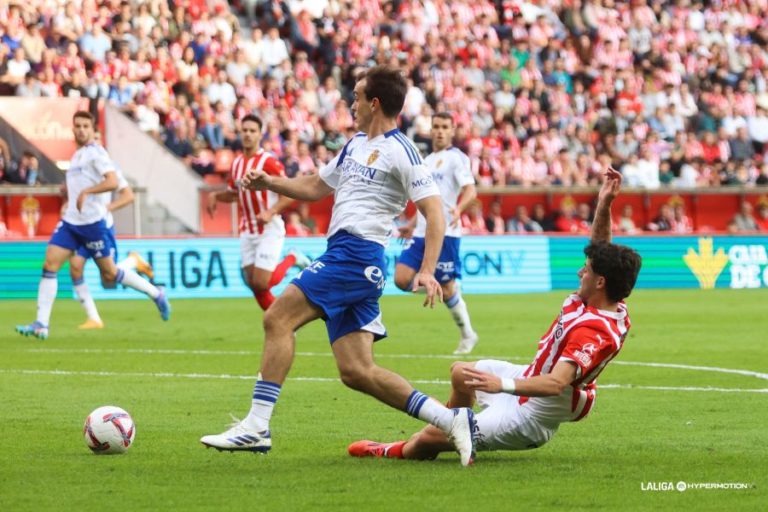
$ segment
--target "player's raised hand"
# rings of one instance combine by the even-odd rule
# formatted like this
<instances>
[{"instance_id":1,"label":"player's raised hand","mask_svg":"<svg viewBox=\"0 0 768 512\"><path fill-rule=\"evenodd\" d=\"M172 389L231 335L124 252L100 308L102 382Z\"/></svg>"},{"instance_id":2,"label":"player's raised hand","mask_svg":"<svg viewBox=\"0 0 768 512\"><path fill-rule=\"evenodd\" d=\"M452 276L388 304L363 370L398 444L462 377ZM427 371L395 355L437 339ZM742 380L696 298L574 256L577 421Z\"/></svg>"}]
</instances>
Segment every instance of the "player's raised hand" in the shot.
<instances>
[{"instance_id":1,"label":"player's raised hand","mask_svg":"<svg viewBox=\"0 0 768 512\"><path fill-rule=\"evenodd\" d=\"M598 201L612 201L618 194L621 186L622 176L620 172L609 166L604 175L604 179L598 195Z\"/></svg>"},{"instance_id":2,"label":"player's raised hand","mask_svg":"<svg viewBox=\"0 0 768 512\"><path fill-rule=\"evenodd\" d=\"M468 367L464 367L462 370L465 377L465 384L470 389L476 391L481 391L489 393L498 393L502 391L502 386L501 379L497 376Z\"/></svg>"},{"instance_id":3,"label":"player's raised hand","mask_svg":"<svg viewBox=\"0 0 768 512\"><path fill-rule=\"evenodd\" d=\"M435 301L436 297L439 303L443 301L443 292L442 288L432 273L418 272L413 279L412 291L416 292L423 288L424 288L426 295L423 305L424 307L428 306L434 308Z\"/></svg>"},{"instance_id":4,"label":"player's raised hand","mask_svg":"<svg viewBox=\"0 0 768 512\"><path fill-rule=\"evenodd\" d=\"M267 189L270 181L270 176L263 171L251 170L241 179L241 186L249 190L263 190Z\"/></svg>"}]
</instances>

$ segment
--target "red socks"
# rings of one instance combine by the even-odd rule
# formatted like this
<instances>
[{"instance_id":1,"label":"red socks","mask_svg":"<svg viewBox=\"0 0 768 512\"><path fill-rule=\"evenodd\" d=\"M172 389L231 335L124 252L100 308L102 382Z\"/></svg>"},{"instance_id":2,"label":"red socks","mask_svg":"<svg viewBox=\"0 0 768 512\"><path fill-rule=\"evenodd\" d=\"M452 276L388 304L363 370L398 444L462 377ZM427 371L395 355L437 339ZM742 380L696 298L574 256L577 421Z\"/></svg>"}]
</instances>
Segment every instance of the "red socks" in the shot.
<instances>
[{"instance_id":1,"label":"red socks","mask_svg":"<svg viewBox=\"0 0 768 512\"><path fill-rule=\"evenodd\" d=\"M280 283L285 276L287 272L290 268L296 264L296 257L292 254L288 254L277 266L273 272L268 286L270 288Z\"/></svg>"}]
</instances>

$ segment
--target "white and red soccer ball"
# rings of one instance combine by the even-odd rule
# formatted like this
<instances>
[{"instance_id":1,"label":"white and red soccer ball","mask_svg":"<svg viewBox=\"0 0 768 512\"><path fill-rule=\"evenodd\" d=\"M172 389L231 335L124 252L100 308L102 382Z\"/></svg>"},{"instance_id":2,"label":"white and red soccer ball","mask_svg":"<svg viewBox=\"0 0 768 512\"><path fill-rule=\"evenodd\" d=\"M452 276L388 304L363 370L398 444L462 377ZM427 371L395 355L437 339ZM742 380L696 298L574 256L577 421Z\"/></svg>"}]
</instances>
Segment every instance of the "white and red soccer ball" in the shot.
<instances>
[{"instance_id":1,"label":"white and red soccer ball","mask_svg":"<svg viewBox=\"0 0 768 512\"><path fill-rule=\"evenodd\" d=\"M84 439L87 446L96 454L115 454L124 453L132 445L135 435L135 425L130 415L124 410L115 406L104 406L96 409L87 416L83 430Z\"/></svg>"}]
</instances>

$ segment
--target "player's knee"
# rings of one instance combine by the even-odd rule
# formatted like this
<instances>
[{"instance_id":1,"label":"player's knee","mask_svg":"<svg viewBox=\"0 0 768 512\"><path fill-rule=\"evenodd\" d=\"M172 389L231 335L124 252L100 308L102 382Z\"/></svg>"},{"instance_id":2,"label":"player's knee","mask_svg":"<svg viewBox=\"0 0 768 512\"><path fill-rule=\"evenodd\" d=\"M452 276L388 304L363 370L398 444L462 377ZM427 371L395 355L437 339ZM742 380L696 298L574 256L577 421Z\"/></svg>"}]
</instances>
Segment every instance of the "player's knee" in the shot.
<instances>
[{"instance_id":1,"label":"player's knee","mask_svg":"<svg viewBox=\"0 0 768 512\"><path fill-rule=\"evenodd\" d=\"M464 381L467 379L464 375L464 368L473 368L474 363L465 362L461 361L457 361L452 364L451 369L451 379L452 385L455 389L464 387Z\"/></svg>"},{"instance_id":2,"label":"player's knee","mask_svg":"<svg viewBox=\"0 0 768 512\"><path fill-rule=\"evenodd\" d=\"M269 277L262 276L256 275L251 275L248 280L248 284L252 291L256 293L268 291L269 289Z\"/></svg>"},{"instance_id":3,"label":"player's knee","mask_svg":"<svg viewBox=\"0 0 768 512\"><path fill-rule=\"evenodd\" d=\"M412 279L407 276L395 275L395 284L400 290L407 291L409 290Z\"/></svg>"},{"instance_id":4,"label":"player's knee","mask_svg":"<svg viewBox=\"0 0 768 512\"><path fill-rule=\"evenodd\" d=\"M441 285L443 292L443 296L444 300L451 298L455 295L456 290L455 289L454 282L453 280Z\"/></svg>"},{"instance_id":5,"label":"player's knee","mask_svg":"<svg viewBox=\"0 0 768 512\"><path fill-rule=\"evenodd\" d=\"M341 366L340 364L339 369L340 379L349 388L360 391L364 391L367 389L367 385L370 379L370 372L360 365L347 365Z\"/></svg>"},{"instance_id":6,"label":"player's knee","mask_svg":"<svg viewBox=\"0 0 768 512\"><path fill-rule=\"evenodd\" d=\"M113 267L100 270L100 275L102 283L106 286L115 285L117 278L117 267Z\"/></svg>"}]
</instances>

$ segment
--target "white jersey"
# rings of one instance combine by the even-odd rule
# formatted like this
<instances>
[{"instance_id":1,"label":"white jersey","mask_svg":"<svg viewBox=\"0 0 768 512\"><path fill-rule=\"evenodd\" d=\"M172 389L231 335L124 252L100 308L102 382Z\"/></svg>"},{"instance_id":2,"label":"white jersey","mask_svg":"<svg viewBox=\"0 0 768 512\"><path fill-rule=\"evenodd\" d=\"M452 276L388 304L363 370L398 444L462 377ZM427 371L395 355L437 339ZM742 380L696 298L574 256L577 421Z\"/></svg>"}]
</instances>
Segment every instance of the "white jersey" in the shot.
<instances>
[{"instance_id":1,"label":"white jersey","mask_svg":"<svg viewBox=\"0 0 768 512\"><path fill-rule=\"evenodd\" d=\"M430 170L434 181L437 185L441 195L446 225L445 236L454 237L461 237L461 224L451 227L451 211L456 205L462 188L467 185L474 184L474 180L471 169L469 157L459 149L451 146L445 149L432 153L425 159L425 163ZM413 237L424 237L426 232L426 218L417 210L417 221Z\"/></svg>"},{"instance_id":2,"label":"white jersey","mask_svg":"<svg viewBox=\"0 0 768 512\"><path fill-rule=\"evenodd\" d=\"M111 211L107 210L109 205L117 194L122 190L126 188L130 185L119 168L115 163L114 168L117 175L118 185L115 191L107 192L100 194L105 202L105 209L107 209L106 224L106 228L111 228L114 224L114 219Z\"/></svg>"},{"instance_id":3,"label":"white jersey","mask_svg":"<svg viewBox=\"0 0 768 512\"><path fill-rule=\"evenodd\" d=\"M66 173L66 180L68 196L68 204L62 220L74 225L85 225L94 223L106 218L107 214L106 204L101 194L91 194L86 197L81 212L77 208L77 198L83 190L96 185L102 182L106 173L115 171L115 166L102 146L95 143L91 143L78 149L72 157L70 167Z\"/></svg>"},{"instance_id":4,"label":"white jersey","mask_svg":"<svg viewBox=\"0 0 768 512\"><path fill-rule=\"evenodd\" d=\"M365 133L359 133L347 142L339 154L320 170L320 178L335 190L335 200L328 233L329 237L341 230L364 239L376 242L384 246L388 244L393 224L393 219L402 213L409 199L415 202L440 193L428 169L424 164L416 148L397 128L369 140Z\"/></svg>"}]
</instances>

